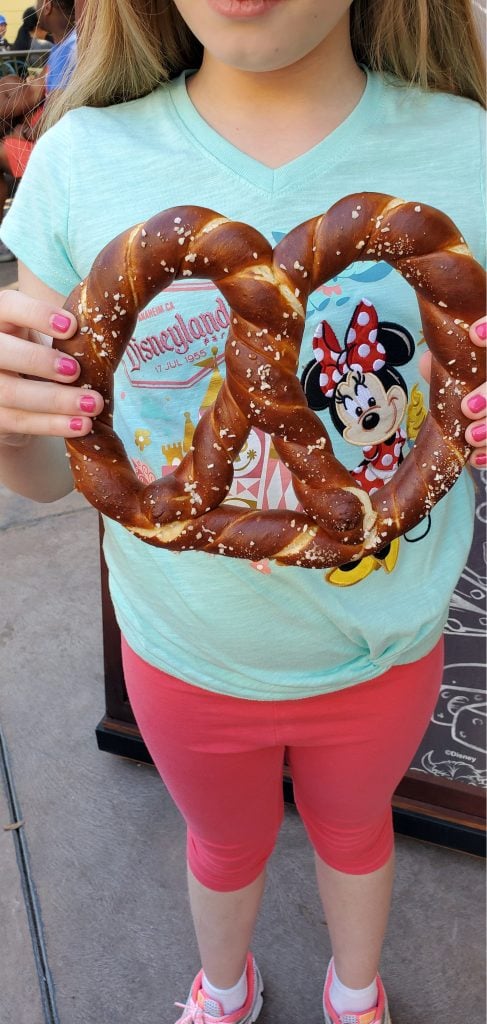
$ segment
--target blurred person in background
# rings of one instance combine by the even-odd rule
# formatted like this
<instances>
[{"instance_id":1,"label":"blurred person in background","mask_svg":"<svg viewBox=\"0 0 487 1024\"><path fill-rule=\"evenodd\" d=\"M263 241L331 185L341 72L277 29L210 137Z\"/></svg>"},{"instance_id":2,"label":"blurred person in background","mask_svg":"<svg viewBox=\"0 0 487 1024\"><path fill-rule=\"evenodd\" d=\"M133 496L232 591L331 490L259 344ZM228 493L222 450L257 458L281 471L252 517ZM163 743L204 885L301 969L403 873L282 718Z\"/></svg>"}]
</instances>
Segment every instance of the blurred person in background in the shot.
<instances>
[{"instance_id":1,"label":"blurred person in background","mask_svg":"<svg viewBox=\"0 0 487 1024\"><path fill-rule=\"evenodd\" d=\"M38 126L48 97L65 85L74 67L76 57L75 0L38 0L36 11L37 29L50 35L54 41L45 67L38 76L24 80L17 76L8 76L0 81L0 135L4 136L0 144L0 222L3 216L5 204L12 190L11 178L17 181L22 177L37 137ZM15 259L10 250L0 241L0 262L9 262Z\"/></svg>"},{"instance_id":2,"label":"blurred person in background","mask_svg":"<svg viewBox=\"0 0 487 1024\"><path fill-rule=\"evenodd\" d=\"M75 0L37 0L36 12L38 17L37 30L52 38L54 45L50 52L47 65L46 93L63 87L73 69L76 56Z\"/></svg>"},{"instance_id":3,"label":"blurred person in background","mask_svg":"<svg viewBox=\"0 0 487 1024\"><path fill-rule=\"evenodd\" d=\"M47 32L38 26L38 14L34 6L25 9L22 18L22 22L11 49L18 52L29 51L23 64L18 69L19 77L26 77L30 69L38 69L43 67L47 61L52 44L52 39L48 39Z\"/></svg>"},{"instance_id":4,"label":"blurred person in background","mask_svg":"<svg viewBox=\"0 0 487 1024\"><path fill-rule=\"evenodd\" d=\"M5 50L10 50L10 45L6 38L7 25L7 21L4 15L0 15L0 51Z\"/></svg>"},{"instance_id":5,"label":"blurred person in background","mask_svg":"<svg viewBox=\"0 0 487 1024\"><path fill-rule=\"evenodd\" d=\"M22 17L22 22L20 26L15 39L12 45L12 49L18 51L29 50L33 36L34 31L37 25L37 13L35 7L31 6L24 11Z\"/></svg>"}]
</instances>

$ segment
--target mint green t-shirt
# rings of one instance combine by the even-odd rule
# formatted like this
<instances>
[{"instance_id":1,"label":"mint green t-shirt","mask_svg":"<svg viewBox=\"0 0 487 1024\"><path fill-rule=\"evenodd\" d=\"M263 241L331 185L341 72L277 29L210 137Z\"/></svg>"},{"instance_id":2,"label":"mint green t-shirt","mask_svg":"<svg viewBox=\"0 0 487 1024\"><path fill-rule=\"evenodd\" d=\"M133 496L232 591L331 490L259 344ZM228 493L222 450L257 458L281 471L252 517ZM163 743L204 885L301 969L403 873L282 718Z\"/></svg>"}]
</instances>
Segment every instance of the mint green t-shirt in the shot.
<instances>
[{"instance_id":1,"label":"mint green t-shirt","mask_svg":"<svg viewBox=\"0 0 487 1024\"><path fill-rule=\"evenodd\" d=\"M323 212L344 195L362 191L381 192L441 208L456 223L477 259L483 262L482 140L483 111L472 101L403 87L369 73L365 93L349 117L330 135L302 156L273 171L246 155L216 133L198 114L187 95L185 75L136 101L103 109L79 109L68 114L36 144L24 178L0 232L3 240L42 281L66 296L89 271L96 254L114 235L168 207L184 204L206 206L229 218L252 224L274 244L297 224ZM382 673L395 663L410 663L429 652L442 633L452 593L467 558L473 530L473 496L470 478L465 472L449 494L433 509L430 517L378 557L335 572L239 560L196 552L174 553L147 545L107 518L105 548L116 615L129 644L141 657L170 673L209 690L253 699L303 698L346 687ZM199 417L213 400L224 375L223 351L229 320L228 306L212 283L188 277L171 284L142 313L115 377L115 425L138 477L147 482L165 475L187 452ZM386 344L387 363L403 401L403 420L371 446L365 430L346 441L332 423L329 404L320 413L339 459L368 486L380 486L412 444L429 399L417 365L424 346L415 292L386 262L356 262L311 295L299 367L307 394L316 384L312 338L317 329L342 348L369 315ZM297 507L289 475L279 461L268 436L253 429L236 462L231 498L244 508Z\"/></svg>"}]
</instances>

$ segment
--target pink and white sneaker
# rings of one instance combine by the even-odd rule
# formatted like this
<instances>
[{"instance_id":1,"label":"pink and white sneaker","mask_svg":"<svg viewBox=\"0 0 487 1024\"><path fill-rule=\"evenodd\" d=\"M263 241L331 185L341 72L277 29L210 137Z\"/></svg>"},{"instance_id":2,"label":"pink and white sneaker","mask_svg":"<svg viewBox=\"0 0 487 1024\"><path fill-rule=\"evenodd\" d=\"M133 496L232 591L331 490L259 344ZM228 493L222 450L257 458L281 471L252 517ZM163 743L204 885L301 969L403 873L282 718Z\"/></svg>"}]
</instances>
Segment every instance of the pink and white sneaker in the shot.
<instances>
[{"instance_id":1,"label":"pink and white sneaker","mask_svg":"<svg viewBox=\"0 0 487 1024\"><path fill-rule=\"evenodd\" d=\"M389 1012L387 998L382 982L379 975L377 976L378 990L379 988L378 1005L374 1008L363 1013L349 1012L345 1011L338 1015L334 1010L331 1004L329 996L332 980L332 965L333 961L330 961L325 982L323 1001L325 1024L392 1024L391 1018Z\"/></svg>"},{"instance_id":2,"label":"pink and white sneaker","mask_svg":"<svg viewBox=\"0 0 487 1024\"><path fill-rule=\"evenodd\" d=\"M205 993L202 987L202 971L200 971L194 980L186 1004L175 1004L183 1009L183 1014L175 1024L254 1024L257 1020L263 1005L263 981L253 956L249 952L247 960L247 974L248 990L246 1002L240 1009L229 1014L224 1014L223 1008L219 1002Z\"/></svg>"}]
</instances>

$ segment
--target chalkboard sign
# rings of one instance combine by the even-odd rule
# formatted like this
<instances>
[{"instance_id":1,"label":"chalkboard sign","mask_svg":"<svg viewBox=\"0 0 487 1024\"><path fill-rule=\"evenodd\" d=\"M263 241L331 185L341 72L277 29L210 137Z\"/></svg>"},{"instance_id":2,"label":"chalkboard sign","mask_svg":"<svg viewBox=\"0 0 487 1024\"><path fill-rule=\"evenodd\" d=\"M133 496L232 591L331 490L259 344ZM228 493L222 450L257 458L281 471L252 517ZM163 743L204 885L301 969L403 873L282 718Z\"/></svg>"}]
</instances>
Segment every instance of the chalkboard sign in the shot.
<instances>
[{"instance_id":1,"label":"chalkboard sign","mask_svg":"<svg viewBox=\"0 0 487 1024\"><path fill-rule=\"evenodd\" d=\"M411 766L412 770L438 779L442 778L485 790L487 783L487 762L486 739L487 707L486 624L487 620L486 593L487 542L486 537L487 503L485 499L487 473L475 474L477 489L476 521L474 539L468 563L455 590L445 631L445 670L440 696L430 725Z\"/></svg>"}]
</instances>

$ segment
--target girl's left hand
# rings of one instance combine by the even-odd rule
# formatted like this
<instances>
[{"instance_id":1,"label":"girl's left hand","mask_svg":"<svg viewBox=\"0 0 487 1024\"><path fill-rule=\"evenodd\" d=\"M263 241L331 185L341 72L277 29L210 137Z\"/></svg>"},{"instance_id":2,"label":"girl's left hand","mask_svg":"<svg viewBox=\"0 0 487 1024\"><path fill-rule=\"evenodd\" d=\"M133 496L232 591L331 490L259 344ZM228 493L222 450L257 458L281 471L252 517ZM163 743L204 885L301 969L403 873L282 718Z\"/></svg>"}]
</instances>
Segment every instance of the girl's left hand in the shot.
<instances>
[{"instance_id":1,"label":"girl's left hand","mask_svg":"<svg viewBox=\"0 0 487 1024\"><path fill-rule=\"evenodd\" d=\"M474 449L469 460L470 464L476 468L481 469L485 468L487 464L487 384L483 384L468 394L462 401L462 413L473 422L467 428L465 435L467 441ZM485 351L487 347L487 316L474 322L471 326L469 332L470 338L474 344ZM429 380L431 358L428 352L420 358L420 368L425 379Z\"/></svg>"}]
</instances>

